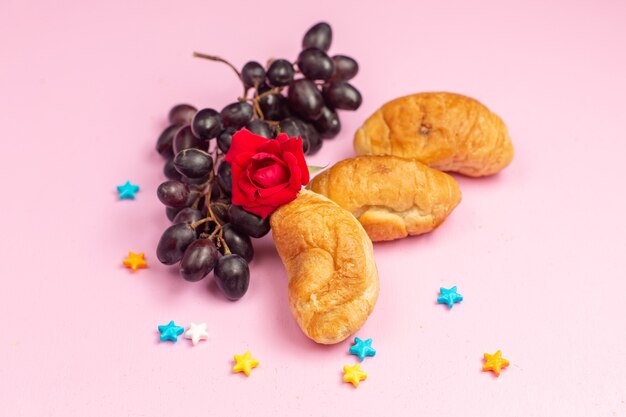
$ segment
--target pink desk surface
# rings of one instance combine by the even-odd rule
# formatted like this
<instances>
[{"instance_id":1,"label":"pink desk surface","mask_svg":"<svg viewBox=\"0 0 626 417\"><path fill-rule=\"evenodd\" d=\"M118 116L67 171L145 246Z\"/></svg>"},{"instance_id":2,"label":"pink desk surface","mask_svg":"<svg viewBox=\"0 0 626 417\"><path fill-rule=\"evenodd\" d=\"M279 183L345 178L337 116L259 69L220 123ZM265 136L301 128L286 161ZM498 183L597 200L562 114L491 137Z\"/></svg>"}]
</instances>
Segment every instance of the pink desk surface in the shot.
<instances>
[{"instance_id":1,"label":"pink desk surface","mask_svg":"<svg viewBox=\"0 0 626 417\"><path fill-rule=\"evenodd\" d=\"M626 213L624 157L626 153L626 5L623 1L425 2L316 2L112 1L107 2L4 0L0 6L1 241L0 342L0 416L469 416L626 416ZM190 57L193 49L223 55L239 65L250 59L297 56L303 31L321 19L334 25L333 52L356 56L362 68L354 83L364 94L364 103L356 113L342 113L343 132L308 161L321 166L351 156L352 133L371 112L388 100L412 92L445 90L475 96L504 118L517 148L514 163L499 175L485 179L458 178L464 200L440 230L426 236L375 246L382 290L375 312L357 335L372 338L379 353L362 364L370 376L357 390L341 381L342 365L355 363L346 343L320 347L302 336L287 307L286 275L269 236L257 243L249 293L238 303L227 302L207 280L191 285L155 259L156 242L168 223L155 194L163 162L153 149L170 106L181 101L219 109L241 92L229 68ZM207 322L212 339L194 348L188 340L159 344L156 326L169 322ZM501 349L511 364L498 379L480 371L483 353ZM249 350L262 362L249 378L231 374L232 355ZM435 303L439 287L456 285L466 299L451 310ZM129 250L146 252L150 268L133 274L120 264ZM142 186L136 201L118 201L115 187L128 179Z\"/></svg>"}]
</instances>

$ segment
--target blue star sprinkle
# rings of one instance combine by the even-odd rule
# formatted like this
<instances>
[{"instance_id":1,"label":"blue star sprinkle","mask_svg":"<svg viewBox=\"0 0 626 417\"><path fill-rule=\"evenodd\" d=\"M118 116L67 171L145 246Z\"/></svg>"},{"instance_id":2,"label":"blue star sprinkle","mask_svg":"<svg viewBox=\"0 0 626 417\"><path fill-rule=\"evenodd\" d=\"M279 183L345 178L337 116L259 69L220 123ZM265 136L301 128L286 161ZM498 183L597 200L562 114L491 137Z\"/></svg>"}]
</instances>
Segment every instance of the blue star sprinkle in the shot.
<instances>
[{"instance_id":1,"label":"blue star sprinkle","mask_svg":"<svg viewBox=\"0 0 626 417\"><path fill-rule=\"evenodd\" d=\"M158 329L160 333L160 339L162 342L167 341L177 342L179 336L184 332L184 328L180 326L175 325L174 321L170 321L167 325L158 325Z\"/></svg>"},{"instance_id":2,"label":"blue star sprinkle","mask_svg":"<svg viewBox=\"0 0 626 417\"><path fill-rule=\"evenodd\" d=\"M463 296L457 293L457 287L453 286L452 288L448 289L444 288L440 288L440 294L437 300L438 303L443 304L447 304L450 309L452 308L455 303L459 303L463 300Z\"/></svg>"},{"instance_id":3,"label":"blue star sprinkle","mask_svg":"<svg viewBox=\"0 0 626 417\"><path fill-rule=\"evenodd\" d=\"M356 336L354 340L354 345L349 348L349 353L355 355L359 357L360 361L362 361L367 357L372 357L376 355L376 350L371 347L372 339L370 338L364 341Z\"/></svg>"},{"instance_id":4,"label":"blue star sprinkle","mask_svg":"<svg viewBox=\"0 0 626 417\"><path fill-rule=\"evenodd\" d=\"M122 199L134 199L135 197L135 193L139 192L140 187L138 185L134 185L129 181L128 181L124 184L116 187L119 193L119 198Z\"/></svg>"}]
</instances>

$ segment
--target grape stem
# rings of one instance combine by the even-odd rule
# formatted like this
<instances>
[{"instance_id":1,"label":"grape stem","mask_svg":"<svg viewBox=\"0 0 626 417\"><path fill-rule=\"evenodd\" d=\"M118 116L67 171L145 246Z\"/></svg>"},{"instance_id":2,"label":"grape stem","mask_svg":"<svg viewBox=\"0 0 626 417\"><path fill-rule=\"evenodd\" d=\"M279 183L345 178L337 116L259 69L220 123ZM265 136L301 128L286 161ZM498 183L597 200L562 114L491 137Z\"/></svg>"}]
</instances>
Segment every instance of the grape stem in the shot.
<instances>
[{"instance_id":1,"label":"grape stem","mask_svg":"<svg viewBox=\"0 0 626 417\"><path fill-rule=\"evenodd\" d=\"M258 95L255 99L259 99L272 94L276 94L281 93L284 88L285 87L277 87L266 91Z\"/></svg>"},{"instance_id":2,"label":"grape stem","mask_svg":"<svg viewBox=\"0 0 626 417\"><path fill-rule=\"evenodd\" d=\"M264 120L264 115L260 107L259 102L257 99L253 99L253 108L255 112L255 114L259 120Z\"/></svg>"},{"instance_id":3,"label":"grape stem","mask_svg":"<svg viewBox=\"0 0 626 417\"><path fill-rule=\"evenodd\" d=\"M272 94L280 94L285 87L277 87L266 91L260 94L257 94L255 97L246 99L244 97L243 101L248 101L252 103L253 111L254 113L252 117L261 120L265 120L265 118L259 103L261 98L268 96ZM258 87L256 87L257 93L258 93Z\"/></svg>"},{"instance_id":4,"label":"grape stem","mask_svg":"<svg viewBox=\"0 0 626 417\"><path fill-rule=\"evenodd\" d=\"M223 236L223 231L222 224L218 218L214 214L211 207L211 186L209 185L205 195L206 199L205 201L208 212L208 216L190 224L190 227L195 230L199 226L206 223L210 222L214 223L216 227L214 231L206 238L212 240L217 236L214 235L218 234L217 239L220 245L224 246L224 251L227 255L232 253L229 248Z\"/></svg>"},{"instance_id":5,"label":"grape stem","mask_svg":"<svg viewBox=\"0 0 626 417\"><path fill-rule=\"evenodd\" d=\"M259 94L255 97L251 99L247 98L249 89L244 86L244 95L237 100L241 102L251 101L252 103L254 113L253 118L256 118L260 120L265 120L264 116L259 104L259 100L264 97L273 94L279 94L283 91L284 87L273 88L263 93ZM223 63L229 66L236 74L239 79L243 84L243 79L239 70L230 62L220 57L193 51L193 56L195 57ZM254 89L258 92L259 88L258 83L255 83ZM270 59L267 63L268 68L273 59Z\"/></svg>"},{"instance_id":6,"label":"grape stem","mask_svg":"<svg viewBox=\"0 0 626 417\"><path fill-rule=\"evenodd\" d=\"M217 231L219 235L218 238L219 242L224 246L224 251L226 255L232 254L228 246L223 237L223 231L222 224L214 214L211 207L210 202L210 192L207 197L207 207L209 214L210 218L213 219L216 225L216 229L213 232L209 238L211 239Z\"/></svg>"},{"instance_id":7,"label":"grape stem","mask_svg":"<svg viewBox=\"0 0 626 417\"><path fill-rule=\"evenodd\" d=\"M213 220L213 218L211 217L208 217L204 218L195 222L191 223L190 226L192 229L196 229L199 226L203 224Z\"/></svg>"},{"instance_id":8,"label":"grape stem","mask_svg":"<svg viewBox=\"0 0 626 417\"><path fill-rule=\"evenodd\" d=\"M201 198L203 197L203 194L199 194L197 198L194 201L191 206L192 209L197 209L199 203Z\"/></svg>"},{"instance_id":9,"label":"grape stem","mask_svg":"<svg viewBox=\"0 0 626 417\"><path fill-rule=\"evenodd\" d=\"M233 64L226 60L220 57L212 55L197 52L193 52L193 56L199 58L207 59L212 61L221 62L229 66L237 75L240 80L243 81L242 78L241 74L239 71Z\"/></svg>"}]
</instances>

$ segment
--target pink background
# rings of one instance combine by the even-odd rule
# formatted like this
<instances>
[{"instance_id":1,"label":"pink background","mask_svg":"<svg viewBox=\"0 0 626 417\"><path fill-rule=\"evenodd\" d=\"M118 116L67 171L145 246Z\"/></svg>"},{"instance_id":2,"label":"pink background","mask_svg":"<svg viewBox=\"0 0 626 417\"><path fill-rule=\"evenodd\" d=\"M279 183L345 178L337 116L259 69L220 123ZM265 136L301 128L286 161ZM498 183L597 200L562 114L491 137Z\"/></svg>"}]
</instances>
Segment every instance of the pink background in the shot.
<instances>
[{"instance_id":1,"label":"pink background","mask_svg":"<svg viewBox=\"0 0 626 417\"><path fill-rule=\"evenodd\" d=\"M626 3L618 0L584 1L377 2L314 2L110 1L103 2L3 0L0 5L0 119L2 136L0 250L4 287L0 294L0 416L98 416L339 415L626 416L626 230L623 174L626 131ZM504 118L517 148L514 163L500 175L480 180L459 178L464 200L442 228L429 235L375 246L382 290L375 312L357 335L372 338L379 354L361 364L370 376L357 390L341 381L342 365L355 363L347 342L328 347L315 345L300 333L287 307L286 275L269 236L256 243L250 291L239 303L227 302L208 281L189 284L155 260L156 242L168 223L155 194L164 161L152 150L170 106L181 101L220 109L241 91L229 68L190 57L193 49L222 55L240 66L248 59L295 58L305 29L322 18L332 23L335 35L331 52L353 55L362 66L354 83L364 94L364 104L356 113L342 112L343 132L309 161L322 166L352 155L351 136L360 123L385 101L411 92L445 90L475 96ZM188 340L159 344L156 327L171 320L183 325L206 321L213 339L193 348ZM483 353L501 349L512 364L498 379L480 371ZM230 373L232 355L250 349L261 364L248 379ZM435 302L439 287L457 285L466 300L451 311ZM146 252L150 268L133 274L120 265L129 250ZM118 201L115 186L129 179L142 187L136 201Z\"/></svg>"}]
</instances>

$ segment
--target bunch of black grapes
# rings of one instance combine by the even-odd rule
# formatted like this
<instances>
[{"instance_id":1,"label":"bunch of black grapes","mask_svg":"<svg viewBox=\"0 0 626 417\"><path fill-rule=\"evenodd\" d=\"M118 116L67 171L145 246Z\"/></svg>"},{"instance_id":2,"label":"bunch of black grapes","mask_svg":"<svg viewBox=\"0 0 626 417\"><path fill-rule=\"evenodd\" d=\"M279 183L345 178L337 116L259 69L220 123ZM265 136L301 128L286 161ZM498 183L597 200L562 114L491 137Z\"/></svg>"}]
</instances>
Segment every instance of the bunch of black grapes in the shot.
<instances>
[{"instance_id":1,"label":"bunch of black grapes","mask_svg":"<svg viewBox=\"0 0 626 417\"><path fill-rule=\"evenodd\" d=\"M253 260L254 250L251 239L264 236L270 229L269 222L231 203L232 176L230 164L223 161L223 157L230 147L233 134L243 128L271 140L284 131L291 137L301 136L305 154L315 153L321 148L323 139L334 138L342 127L336 110L356 110L362 102L361 94L348 81L358 73L358 63L346 55L329 56L327 52L332 40L332 29L324 22L315 25L306 32L302 42L303 49L294 64L284 59L270 60L266 67L254 61L247 62L240 71L225 59L195 52L195 56L225 63L233 69L242 82L244 93L237 101L226 106L219 112L210 108L198 110L189 104L178 104L169 111L169 125L157 140L157 151L167 159L163 172L169 180L158 186L157 197L166 207L166 215L173 223L162 235L157 248L157 257L163 263L169 265L178 264L181 276L188 281L199 281L212 272L219 288L228 299L237 300L247 292L250 276L248 263Z\"/></svg>"}]
</instances>

